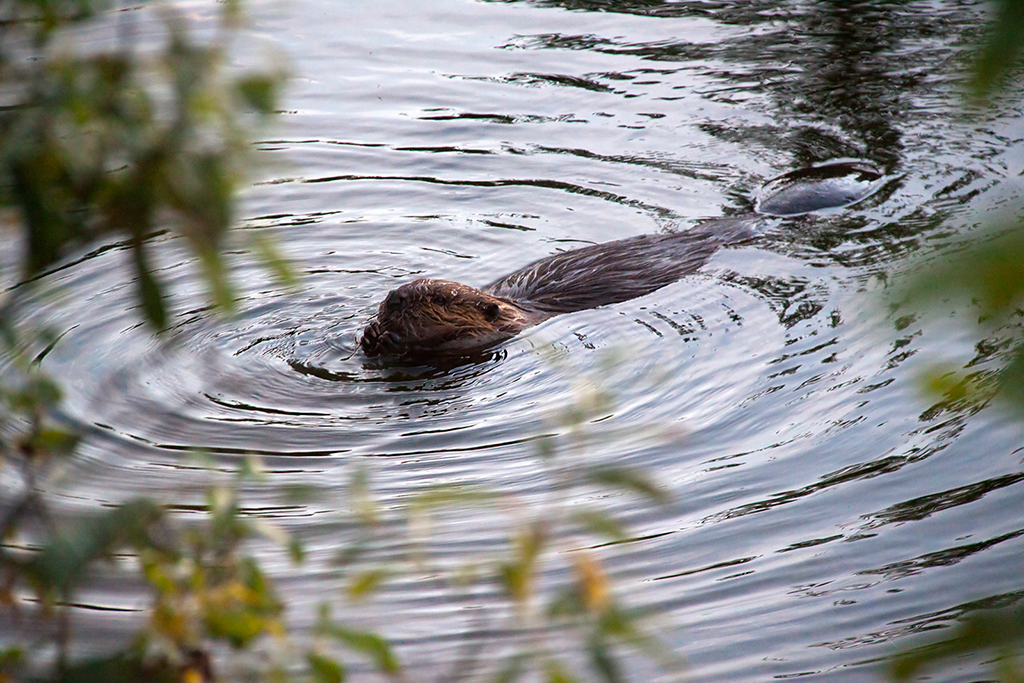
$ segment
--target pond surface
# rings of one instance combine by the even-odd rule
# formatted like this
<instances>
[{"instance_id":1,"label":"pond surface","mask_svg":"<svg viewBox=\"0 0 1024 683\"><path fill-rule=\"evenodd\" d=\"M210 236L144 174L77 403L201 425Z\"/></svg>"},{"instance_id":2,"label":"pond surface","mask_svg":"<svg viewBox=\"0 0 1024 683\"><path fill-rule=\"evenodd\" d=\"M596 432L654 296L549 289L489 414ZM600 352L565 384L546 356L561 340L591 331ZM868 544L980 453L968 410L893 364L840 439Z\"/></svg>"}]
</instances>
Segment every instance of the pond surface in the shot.
<instances>
[{"instance_id":1,"label":"pond surface","mask_svg":"<svg viewBox=\"0 0 1024 683\"><path fill-rule=\"evenodd\" d=\"M40 301L36 318L64 334L42 365L67 385L67 413L91 432L69 476L66 504L86 508L142 492L173 502L185 518L202 503L201 477L187 451L199 448L226 469L250 452L262 455L268 481L245 492L248 512L271 518L306 541L310 558L299 569L267 551L300 622L317 600L339 594L346 580L330 561L353 537L344 522L353 471L365 469L382 508L399 510L413 493L438 484L483 484L543 506L549 479L537 442L548 436L566 461L638 467L671 491L672 503L657 508L627 495L578 495L628 520L634 540L603 550L623 601L653 610L657 633L688 660L690 681L878 680L879 658L976 608L1014 604L1024 596L1024 449L1020 426L994 406L936 404L921 391L921 373L950 358L979 372L1000 368L1001 338L978 344L970 308L952 302L933 315L893 306L887 284L912 261L973 240L985 213L1014 204L1024 164L1019 98L979 111L964 105L958 88L982 12L970 3L718 2L345 1L254 5L253 49L287 53L292 77L279 123L257 146L262 167L241 205L239 235L271 234L302 277L300 292L275 286L244 249L233 255L241 297L238 317L222 322L203 304L203 285L181 244L160 236L161 276L174 287L177 315L169 343L156 342L139 323L120 245L90 253L45 278L62 297ZM660 231L689 229L701 219L752 211L758 186L782 172L838 157L870 160L887 173L883 189L852 208L775 221L761 241L719 251L699 273L637 300L550 319L472 363L446 368L388 366L356 352L357 337L388 290L417 277L442 277L478 286L560 250ZM487 592L457 598L431 581L408 579L388 588L356 616L393 639L413 678L434 679L468 642L501 643L502 633L478 629L466 615L496 602ZM444 566L501 548L509 528L482 512L438 533L434 559ZM560 416L594 390L613 397L575 440ZM971 658L933 680L978 680L988 669ZM317 490L313 500L286 502L279 491L299 485ZM115 591L93 597L100 606L131 608L131 598ZM122 616L89 616L97 639Z\"/></svg>"}]
</instances>

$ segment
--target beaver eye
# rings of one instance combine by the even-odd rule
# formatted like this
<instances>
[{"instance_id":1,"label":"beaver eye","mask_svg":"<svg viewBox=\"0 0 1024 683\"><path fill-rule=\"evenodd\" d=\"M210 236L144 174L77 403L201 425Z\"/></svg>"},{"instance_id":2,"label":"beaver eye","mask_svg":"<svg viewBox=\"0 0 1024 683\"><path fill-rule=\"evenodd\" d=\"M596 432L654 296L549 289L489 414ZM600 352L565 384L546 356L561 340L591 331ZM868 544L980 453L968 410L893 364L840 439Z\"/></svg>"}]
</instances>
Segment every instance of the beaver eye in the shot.
<instances>
[{"instance_id":1,"label":"beaver eye","mask_svg":"<svg viewBox=\"0 0 1024 683\"><path fill-rule=\"evenodd\" d=\"M446 297L439 295L433 296L433 302L437 305L442 306L446 306L449 302Z\"/></svg>"},{"instance_id":2,"label":"beaver eye","mask_svg":"<svg viewBox=\"0 0 1024 683\"><path fill-rule=\"evenodd\" d=\"M500 315L500 308L496 303L490 302L483 306L483 311L485 318L488 322L494 322Z\"/></svg>"}]
</instances>

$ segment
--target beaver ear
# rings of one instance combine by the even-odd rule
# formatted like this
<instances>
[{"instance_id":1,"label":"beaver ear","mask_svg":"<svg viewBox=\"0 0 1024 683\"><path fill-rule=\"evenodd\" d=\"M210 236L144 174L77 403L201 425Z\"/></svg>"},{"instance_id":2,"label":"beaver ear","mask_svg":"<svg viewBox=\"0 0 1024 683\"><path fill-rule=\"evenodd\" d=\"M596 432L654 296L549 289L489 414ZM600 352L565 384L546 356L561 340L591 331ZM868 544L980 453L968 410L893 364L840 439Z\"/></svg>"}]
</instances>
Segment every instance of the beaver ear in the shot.
<instances>
[{"instance_id":1,"label":"beaver ear","mask_svg":"<svg viewBox=\"0 0 1024 683\"><path fill-rule=\"evenodd\" d=\"M501 315L501 311L498 305L493 302L489 302L483 306L483 312L485 317L488 322L494 322Z\"/></svg>"}]
</instances>

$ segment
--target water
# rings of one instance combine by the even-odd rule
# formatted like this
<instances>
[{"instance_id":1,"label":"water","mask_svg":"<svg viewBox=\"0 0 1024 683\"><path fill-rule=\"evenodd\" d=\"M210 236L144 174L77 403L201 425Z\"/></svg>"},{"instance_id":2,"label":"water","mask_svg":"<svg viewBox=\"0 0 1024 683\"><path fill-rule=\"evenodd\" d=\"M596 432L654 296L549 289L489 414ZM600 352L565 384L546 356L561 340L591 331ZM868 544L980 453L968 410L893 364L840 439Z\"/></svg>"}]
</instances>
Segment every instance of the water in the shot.
<instances>
[{"instance_id":1,"label":"water","mask_svg":"<svg viewBox=\"0 0 1024 683\"><path fill-rule=\"evenodd\" d=\"M140 327L120 245L86 255L45 278L56 298L39 301L34 318L64 333L42 366L66 383L68 414L92 434L68 474L64 503L86 509L140 492L171 500L184 518L201 502L201 478L186 452L200 448L226 470L248 452L262 455L269 482L246 489L246 508L306 539L311 558L298 570L267 550L300 625L316 600L339 593L345 579L329 562L352 535L340 520L354 467L368 469L381 507L397 511L413 493L441 483L480 483L543 505L548 480L537 456L538 438L550 434L566 457L641 468L673 493L669 506L649 507L628 496L579 495L628 519L636 540L605 550L620 594L631 605L654 608L659 634L686 658L693 681L878 680L879 658L978 607L1016 604L1022 596L1021 428L996 407L938 406L920 391L920 373L941 359L995 370L1001 359L978 348L969 305L951 302L934 314L890 308L889 282L917 257L973 240L984 213L1013 206L1024 164L1018 97L984 112L964 105L959 87L981 10L965 3L700 2L350 2L259 5L245 45L254 54L287 52L292 77L280 121L257 145L262 168L242 200L239 237L272 234L303 279L296 293L273 284L243 247L231 257L242 296L237 317L222 322L204 305L202 282L181 243L159 236L160 276L174 288L175 322L168 342L157 342ZM758 185L786 170L834 158L863 158L884 167L888 180L878 193L851 209L778 221L763 242L719 252L700 273L635 301L551 319L476 363L445 369L387 367L354 352L359 333L389 289L417 277L436 276L479 286L557 250L691 225L703 218L750 211ZM493 595L453 596L430 581L397 582L354 617L396 639L408 670L432 677L462 650L470 610L495 604ZM508 530L483 511L437 533L436 561L449 564L499 548ZM595 389L615 397L576 446L557 416ZM978 680L987 669L972 658L934 680ZM130 609L138 599L115 591L92 596L102 606ZM279 491L302 484L318 491L314 500L288 501ZM91 633L116 632L121 616L90 617ZM467 636L500 644L502 633Z\"/></svg>"}]
</instances>

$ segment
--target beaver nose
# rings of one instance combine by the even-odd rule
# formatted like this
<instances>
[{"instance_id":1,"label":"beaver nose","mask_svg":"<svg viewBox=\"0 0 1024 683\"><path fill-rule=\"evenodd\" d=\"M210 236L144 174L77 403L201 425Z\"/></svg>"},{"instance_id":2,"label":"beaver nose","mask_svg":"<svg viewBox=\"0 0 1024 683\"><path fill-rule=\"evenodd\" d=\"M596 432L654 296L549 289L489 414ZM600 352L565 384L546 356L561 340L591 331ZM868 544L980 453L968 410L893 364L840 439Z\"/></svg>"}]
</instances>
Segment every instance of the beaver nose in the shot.
<instances>
[{"instance_id":1,"label":"beaver nose","mask_svg":"<svg viewBox=\"0 0 1024 683\"><path fill-rule=\"evenodd\" d=\"M401 289L397 289L389 293L385 300L385 306L390 311L399 311L403 310L408 302L409 294Z\"/></svg>"}]
</instances>

